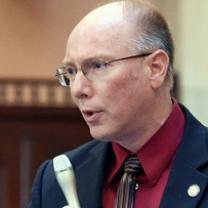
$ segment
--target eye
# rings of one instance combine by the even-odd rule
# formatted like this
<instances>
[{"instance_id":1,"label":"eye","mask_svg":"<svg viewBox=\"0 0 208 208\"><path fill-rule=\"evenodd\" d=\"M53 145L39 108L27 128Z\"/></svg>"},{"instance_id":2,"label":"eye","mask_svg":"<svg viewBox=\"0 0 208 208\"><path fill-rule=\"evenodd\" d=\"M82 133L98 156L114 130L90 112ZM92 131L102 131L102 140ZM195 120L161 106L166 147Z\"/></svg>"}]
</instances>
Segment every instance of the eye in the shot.
<instances>
[{"instance_id":1,"label":"eye","mask_svg":"<svg viewBox=\"0 0 208 208\"><path fill-rule=\"evenodd\" d=\"M67 74L70 76L75 76L77 72L77 69L76 68L72 66L68 66L67 69Z\"/></svg>"},{"instance_id":2,"label":"eye","mask_svg":"<svg viewBox=\"0 0 208 208\"><path fill-rule=\"evenodd\" d=\"M91 65L91 69L104 69L106 66L106 62L99 60L95 61L92 61L90 65Z\"/></svg>"}]
</instances>

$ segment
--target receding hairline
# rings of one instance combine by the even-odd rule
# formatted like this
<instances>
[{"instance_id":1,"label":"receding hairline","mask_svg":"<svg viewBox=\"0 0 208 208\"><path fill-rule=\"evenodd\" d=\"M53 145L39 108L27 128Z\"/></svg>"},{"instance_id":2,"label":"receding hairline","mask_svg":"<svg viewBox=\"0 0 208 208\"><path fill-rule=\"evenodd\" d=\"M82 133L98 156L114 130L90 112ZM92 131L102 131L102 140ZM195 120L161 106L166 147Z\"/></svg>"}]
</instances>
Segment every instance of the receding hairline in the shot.
<instances>
[{"instance_id":1,"label":"receding hairline","mask_svg":"<svg viewBox=\"0 0 208 208\"><path fill-rule=\"evenodd\" d=\"M119 7L122 9L123 13L125 16L128 15L131 17L133 13L133 17L134 16L136 11L144 11L148 13L149 12L155 12L161 15L158 9L155 5L151 3L146 0L110 0L112 1L107 1L103 2L89 12L86 16L89 14L93 13L100 10L115 7L113 8ZM133 11L134 11L134 13L130 12Z\"/></svg>"},{"instance_id":2,"label":"receding hairline","mask_svg":"<svg viewBox=\"0 0 208 208\"><path fill-rule=\"evenodd\" d=\"M131 29L132 35L137 35L140 31L144 32L143 29L145 28L144 21L145 17L146 19L153 14L157 16L159 16L163 19L165 19L156 6L149 2L144 0L116 0L112 1L108 1L99 5L99 6L95 8L84 17L80 22L90 17L96 16L96 14L107 12L108 15L110 11L112 12L114 16L112 21L115 20L117 15L123 19L120 20L124 23L127 23L126 26ZM106 16L108 17L106 19L110 17Z\"/></svg>"},{"instance_id":3,"label":"receding hairline","mask_svg":"<svg viewBox=\"0 0 208 208\"><path fill-rule=\"evenodd\" d=\"M124 26L126 26L126 28L130 29L130 38L131 38L133 34L134 36L136 31L136 36L141 29L142 32L143 26L141 21L139 25L142 28L138 28L138 19L140 19L140 16L146 16L148 19L148 14L154 13L155 12L160 15L159 11L158 11L154 5L146 1L142 0L123 0L121 1L117 0L115 1L108 1L90 11L86 16L82 18L78 24L76 25L72 31L84 23L89 20L94 21L94 26L99 25L99 18L105 21L109 19L112 23L117 24L114 26L118 26L119 22ZM112 17L110 16L112 18L108 18L110 14ZM108 16L105 16L105 12L106 14ZM134 28L136 27L137 29Z\"/></svg>"}]
</instances>

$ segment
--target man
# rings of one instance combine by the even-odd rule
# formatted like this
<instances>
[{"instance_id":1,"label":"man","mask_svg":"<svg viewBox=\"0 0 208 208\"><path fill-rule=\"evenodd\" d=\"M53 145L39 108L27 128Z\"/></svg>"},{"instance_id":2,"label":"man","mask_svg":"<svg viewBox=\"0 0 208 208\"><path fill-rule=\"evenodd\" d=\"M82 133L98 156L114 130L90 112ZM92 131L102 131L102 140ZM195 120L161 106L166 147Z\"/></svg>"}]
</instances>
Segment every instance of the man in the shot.
<instances>
[{"instance_id":1,"label":"man","mask_svg":"<svg viewBox=\"0 0 208 208\"><path fill-rule=\"evenodd\" d=\"M118 191L121 178L123 174L123 165L129 156L134 155L139 160L142 167L142 174L135 177L138 184L134 196L134 207L147 208L208 208L208 129L200 124L188 111L185 107L179 105L175 99L171 98L170 92L172 85L173 45L171 36L167 25L164 19L154 7L142 1L134 1L128 0L109 3L94 10L81 20L69 36L64 61L64 66L57 70L57 76L61 84L69 87L74 102L82 114L89 128L91 135L95 140L76 149L65 153L72 163L75 174L78 197L82 208L110 208L118 204ZM55 177L52 161L48 161L41 166L38 172L33 187L29 208L48 208L63 207L67 203Z\"/></svg>"}]
</instances>

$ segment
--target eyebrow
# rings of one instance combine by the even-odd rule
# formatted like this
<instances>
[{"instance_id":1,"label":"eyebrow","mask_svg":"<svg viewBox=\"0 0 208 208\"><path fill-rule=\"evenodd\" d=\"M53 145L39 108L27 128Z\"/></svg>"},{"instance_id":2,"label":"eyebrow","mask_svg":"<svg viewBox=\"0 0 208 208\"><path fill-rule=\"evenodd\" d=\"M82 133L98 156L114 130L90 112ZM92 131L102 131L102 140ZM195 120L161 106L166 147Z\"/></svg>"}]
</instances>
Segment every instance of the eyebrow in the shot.
<instances>
[{"instance_id":1,"label":"eyebrow","mask_svg":"<svg viewBox=\"0 0 208 208\"><path fill-rule=\"evenodd\" d=\"M109 56L105 55L95 55L97 56L89 57L87 58L82 61L81 64L83 64L85 62L96 60L100 60L98 59L103 60L101 59L105 60L103 59L109 59L109 60L113 58L114 57L107 55ZM72 61L68 61L64 62L63 60L63 66L66 66L71 65L75 66L75 65Z\"/></svg>"},{"instance_id":2,"label":"eyebrow","mask_svg":"<svg viewBox=\"0 0 208 208\"><path fill-rule=\"evenodd\" d=\"M71 62L66 61L68 62L63 62L62 65L62 67L73 66L74 66L76 65Z\"/></svg>"}]
</instances>

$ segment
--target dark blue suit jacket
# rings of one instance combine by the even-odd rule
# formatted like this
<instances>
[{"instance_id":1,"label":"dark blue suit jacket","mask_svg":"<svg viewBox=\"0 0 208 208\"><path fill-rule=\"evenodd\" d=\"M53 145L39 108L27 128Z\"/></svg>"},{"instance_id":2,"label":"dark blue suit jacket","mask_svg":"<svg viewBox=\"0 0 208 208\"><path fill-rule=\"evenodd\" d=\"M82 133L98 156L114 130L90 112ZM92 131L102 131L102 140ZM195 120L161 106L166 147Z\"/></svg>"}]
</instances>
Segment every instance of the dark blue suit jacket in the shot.
<instances>
[{"instance_id":1,"label":"dark blue suit jacket","mask_svg":"<svg viewBox=\"0 0 208 208\"><path fill-rule=\"evenodd\" d=\"M184 108L183 108L186 118L186 123L185 130L182 141L176 155L164 194L161 201L160 208L208 208L208 129L201 124ZM73 165L76 177L79 200L80 200L81 208L102 208L102 190L107 162L111 159L112 152L110 143L106 143L99 141L92 141L72 151L66 153ZM67 203L57 182L54 174L52 160L45 162L38 171L33 186L29 208L60 208L66 205ZM200 188L200 193L195 197L190 197L187 192L188 189L191 184L198 184Z\"/></svg>"}]
</instances>

